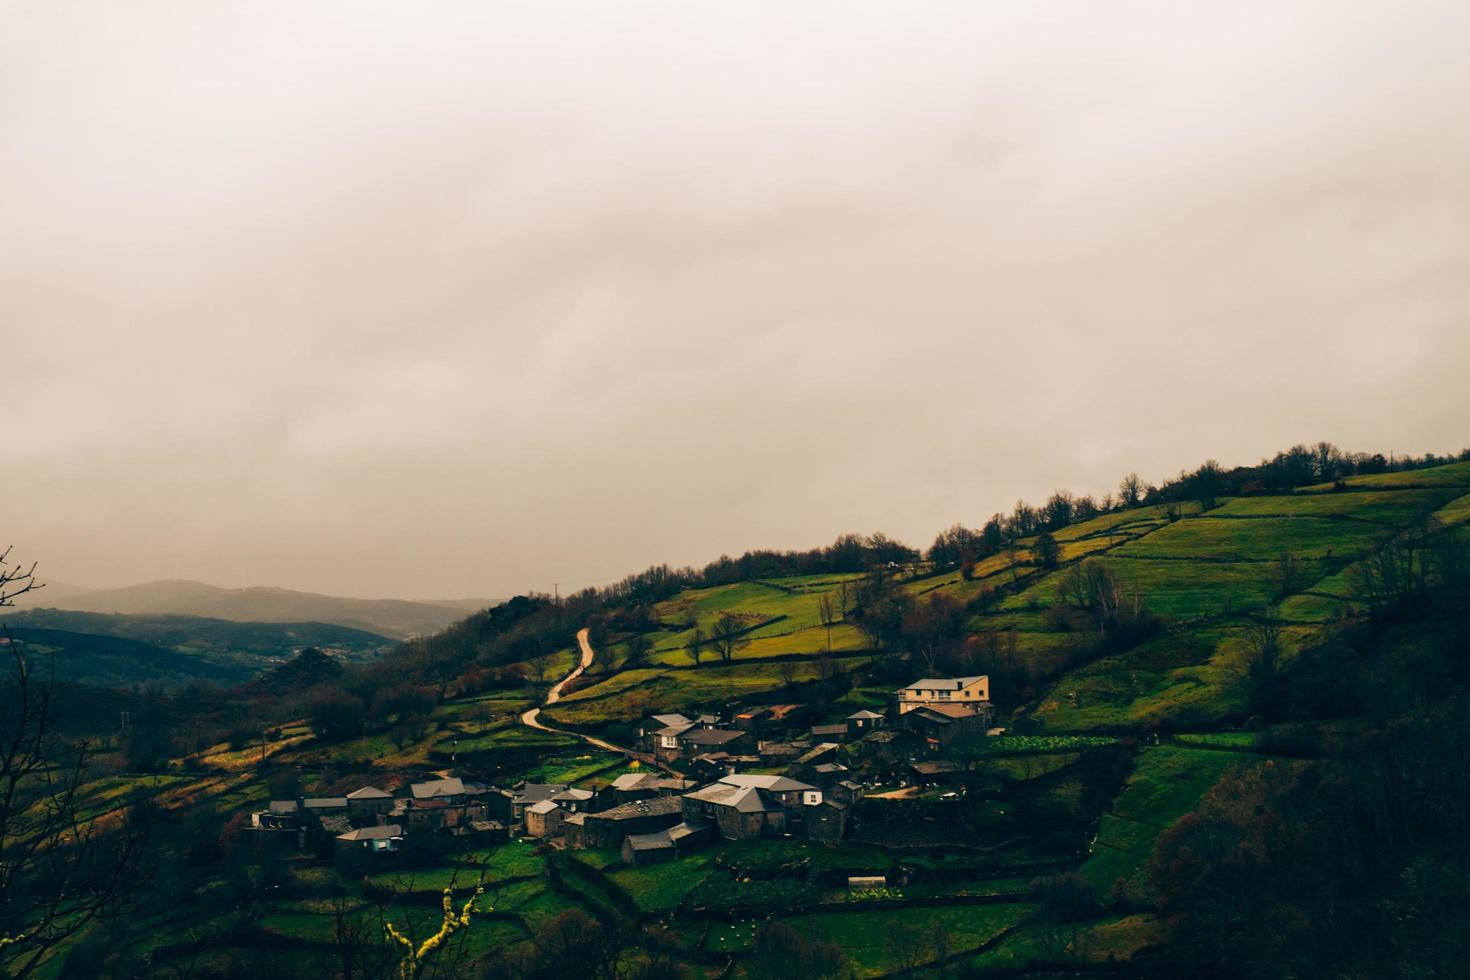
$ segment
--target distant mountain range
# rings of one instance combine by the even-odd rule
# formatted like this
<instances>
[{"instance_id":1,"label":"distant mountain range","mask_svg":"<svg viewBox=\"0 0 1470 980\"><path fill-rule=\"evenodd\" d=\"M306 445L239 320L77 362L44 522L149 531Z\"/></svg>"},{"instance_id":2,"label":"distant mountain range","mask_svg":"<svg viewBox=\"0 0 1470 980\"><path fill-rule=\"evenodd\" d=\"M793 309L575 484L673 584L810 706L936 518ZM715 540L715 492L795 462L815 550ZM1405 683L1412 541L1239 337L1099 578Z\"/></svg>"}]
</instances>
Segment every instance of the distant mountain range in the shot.
<instances>
[{"instance_id":1,"label":"distant mountain range","mask_svg":"<svg viewBox=\"0 0 1470 980\"><path fill-rule=\"evenodd\" d=\"M392 647L396 641L375 633L331 624L242 622L189 616L155 616L107 614L51 609L8 610L4 618L10 636L32 653L54 653L59 674L71 682L111 687L151 684L173 686L195 680L230 685L245 682L284 664L304 648L315 647L330 651L338 660L347 662L371 660Z\"/></svg>"},{"instance_id":2,"label":"distant mountain range","mask_svg":"<svg viewBox=\"0 0 1470 980\"><path fill-rule=\"evenodd\" d=\"M371 600L330 596L271 587L228 589L190 580L165 580L116 589L92 590L56 583L20 598L16 605L21 608L64 610L144 616L193 616L240 622L269 623L322 623L350 628L397 639L436 632L461 619L469 613L493 604L493 600L471 599L416 601L391 599Z\"/></svg>"}]
</instances>

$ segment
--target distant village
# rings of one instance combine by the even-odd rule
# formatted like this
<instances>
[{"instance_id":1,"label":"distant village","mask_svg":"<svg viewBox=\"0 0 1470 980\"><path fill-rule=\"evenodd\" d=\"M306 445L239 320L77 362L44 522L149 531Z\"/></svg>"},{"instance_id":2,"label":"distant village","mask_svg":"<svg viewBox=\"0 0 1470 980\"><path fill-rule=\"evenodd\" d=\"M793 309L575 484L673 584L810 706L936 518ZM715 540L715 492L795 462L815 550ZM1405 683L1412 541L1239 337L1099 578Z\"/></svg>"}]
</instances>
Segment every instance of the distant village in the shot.
<instances>
[{"instance_id":1,"label":"distant village","mask_svg":"<svg viewBox=\"0 0 1470 980\"><path fill-rule=\"evenodd\" d=\"M596 790L552 783L524 783L502 788L448 773L410 783L396 793L369 784L341 797L274 800L253 815L245 831L257 850L315 848L350 874L380 869L444 850L467 838L479 844L522 838L558 848L620 848L624 862L636 866L671 860L718 841L780 836L837 842L850 832L855 804L876 791L912 793L956 779L964 768L945 751L958 740L994 734L988 676L921 679L892 693L886 712L859 709L836 723L806 725L804 705L776 704L734 708L727 716L656 713L642 719L630 769Z\"/></svg>"}]
</instances>

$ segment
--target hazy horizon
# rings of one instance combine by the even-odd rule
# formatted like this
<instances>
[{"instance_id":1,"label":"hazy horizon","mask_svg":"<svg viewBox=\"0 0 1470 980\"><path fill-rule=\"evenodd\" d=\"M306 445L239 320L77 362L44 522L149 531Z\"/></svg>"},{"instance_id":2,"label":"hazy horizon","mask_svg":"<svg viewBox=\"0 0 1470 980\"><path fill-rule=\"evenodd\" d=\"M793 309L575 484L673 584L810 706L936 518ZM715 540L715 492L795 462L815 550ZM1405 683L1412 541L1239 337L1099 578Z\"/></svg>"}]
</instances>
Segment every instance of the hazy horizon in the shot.
<instances>
[{"instance_id":1,"label":"hazy horizon","mask_svg":"<svg viewBox=\"0 0 1470 980\"><path fill-rule=\"evenodd\" d=\"M924 547L938 530L1065 489L1102 495L1130 470L1156 482L1208 458L1243 465L1296 443L1328 439L1349 450L1415 453L1463 449L1470 412L1470 127L1470 9L1456 3L1045 6L1031 4L595 5L341 3L0 3L0 348L8 410L0 446L9 483L0 542L51 580L100 589L174 578L372 598L438 599L596 586L657 562L700 565L726 552L825 545L841 532L884 532Z\"/></svg>"}]
</instances>

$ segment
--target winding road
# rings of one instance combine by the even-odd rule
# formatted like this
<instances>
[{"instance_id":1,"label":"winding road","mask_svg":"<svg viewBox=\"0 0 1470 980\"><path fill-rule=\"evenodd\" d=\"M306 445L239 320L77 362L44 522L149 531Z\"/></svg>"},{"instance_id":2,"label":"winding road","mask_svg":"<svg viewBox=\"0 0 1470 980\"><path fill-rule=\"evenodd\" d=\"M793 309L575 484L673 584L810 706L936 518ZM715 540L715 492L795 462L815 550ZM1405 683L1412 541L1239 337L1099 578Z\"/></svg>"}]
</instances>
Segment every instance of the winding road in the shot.
<instances>
[{"instance_id":1,"label":"winding road","mask_svg":"<svg viewBox=\"0 0 1470 980\"><path fill-rule=\"evenodd\" d=\"M521 722L528 727L542 731L575 737L594 747L633 758L647 761L647 757L642 753L579 732L552 727L542 722L539 717L542 708L556 703L567 685L581 675L595 660L595 652L589 641L589 628L583 628L576 634L581 653L580 663L566 676L549 690L543 705L528 710L521 715Z\"/></svg>"}]
</instances>

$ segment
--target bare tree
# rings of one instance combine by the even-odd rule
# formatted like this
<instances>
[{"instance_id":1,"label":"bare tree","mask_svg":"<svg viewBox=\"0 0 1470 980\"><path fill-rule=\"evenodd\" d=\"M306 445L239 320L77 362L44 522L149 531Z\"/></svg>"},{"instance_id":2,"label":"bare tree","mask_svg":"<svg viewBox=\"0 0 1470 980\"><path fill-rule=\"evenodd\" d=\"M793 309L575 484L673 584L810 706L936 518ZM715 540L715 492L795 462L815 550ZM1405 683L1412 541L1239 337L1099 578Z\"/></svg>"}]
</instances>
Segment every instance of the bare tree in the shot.
<instances>
[{"instance_id":1,"label":"bare tree","mask_svg":"<svg viewBox=\"0 0 1470 980\"><path fill-rule=\"evenodd\" d=\"M1277 595L1284 598L1301 590L1305 584L1306 574L1303 560L1294 552L1286 550L1279 555L1273 566L1273 577Z\"/></svg>"},{"instance_id":2,"label":"bare tree","mask_svg":"<svg viewBox=\"0 0 1470 980\"><path fill-rule=\"evenodd\" d=\"M823 593L819 600L818 609L820 621L826 629L827 651L830 655L832 648L832 630L837 618L837 614L833 598L831 593Z\"/></svg>"},{"instance_id":3,"label":"bare tree","mask_svg":"<svg viewBox=\"0 0 1470 980\"><path fill-rule=\"evenodd\" d=\"M895 963L897 976L912 976L924 961L926 951L926 938L919 927L907 924L897 924L889 928L886 946L889 956Z\"/></svg>"},{"instance_id":4,"label":"bare tree","mask_svg":"<svg viewBox=\"0 0 1470 980\"><path fill-rule=\"evenodd\" d=\"M1269 715L1280 695L1283 677L1283 663L1280 639L1282 628L1276 621L1265 618L1255 619L1246 629L1245 640L1246 655L1243 665L1238 672L1247 701L1253 713L1265 717Z\"/></svg>"},{"instance_id":5,"label":"bare tree","mask_svg":"<svg viewBox=\"0 0 1470 980\"><path fill-rule=\"evenodd\" d=\"M749 637L745 635L745 627L741 621L728 613L719 617L713 627L710 641L722 660L727 663L732 662L738 649L750 643Z\"/></svg>"},{"instance_id":6,"label":"bare tree","mask_svg":"<svg viewBox=\"0 0 1470 980\"><path fill-rule=\"evenodd\" d=\"M1136 507L1141 501L1143 484L1137 472L1126 475L1120 484L1118 494L1119 507L1126 508Z\"/></svg>"},{"instance_id":7,"label":"bare tree","mask_svg":"<svg viewBox=\"0 0 1470 980\"><path fill-rule=\"evenodd\" d=\"M855 591L848 580L840 583L836 593L837 597L837 609L841 620L845 623L854 606L855 600Z\"/></svg>"},{"instance_id":8,"label":"bare tree","mask_svg":"<svg viewBox=\"0 0 1470 980\"><path fill-rule=\"evenodd\" d=\"M54 666L49 655L36 664L6 627L0 627L0 641L8 654L9 670L0 681L0 704L4 709L0 729L0 975L17 979L35 974L55 948L118 908L138 884L148 814L146 808L126 807L99 815L83 815L81 803L94 746L86 739L67 740L58 724ZM34 568L11 568L7 549L0 557L0 606L9 606L15 598L41 586L34 581Z\"/></svg>"},{"instance_id":9,"label":"bare tree","mask_svg":"<svg viewBox=\"0 0 1470 980\"><path fill-rule=\"evenodd\" d=\"M691 634L687 649L694 667L698 667L708 641L701 627L695 626Z\"/></svg>"},{"instance_id":10,"label":"bare tree","mask_svg":"<svg viewBox=\"0 0 1470 980\"><path fill-rule=\"evenodd\" d=\"M1036 538L1031 549L1033 560L1038 567L1045 569L1056 569L1060 563L1061 553L1060 545L1049 531L1043 531Z\"/></svg>"},{"instance_id":11,"label":"bare tree","mask_svg":"<svg viewBox=\"0 0 1470 980\"><path fill-rule=\"evenodd\" d=\"M626 655L624 666L630 668L642 665L653 651L654 644L646 634L634 634L625 643Z\"/></svg>"},{"instance_id":12,"label":"bare tree","mask_svg":"<svg viewBox=\"0 0 1470 980\"><path fill-rule=\"evenodd\" d=\"M528 672L538 686L545 683L550 668L551 654L545 650L540 650L527 657L525 662L527 666Z\"/></svg>"},{"instance_id":13,"label":"bare tree","mask_svg":"<svg viewBox=\"0 0 1470 980\"><path fill-rule=\"evenodd\" d=\"M44 583L38 582L35 577L36 562L27 567L12 565L9 558L13 546L7 546L0 554L0 607L14 605L14 599L27 593L44 588Z\"/></svg>"}]
</instances>

